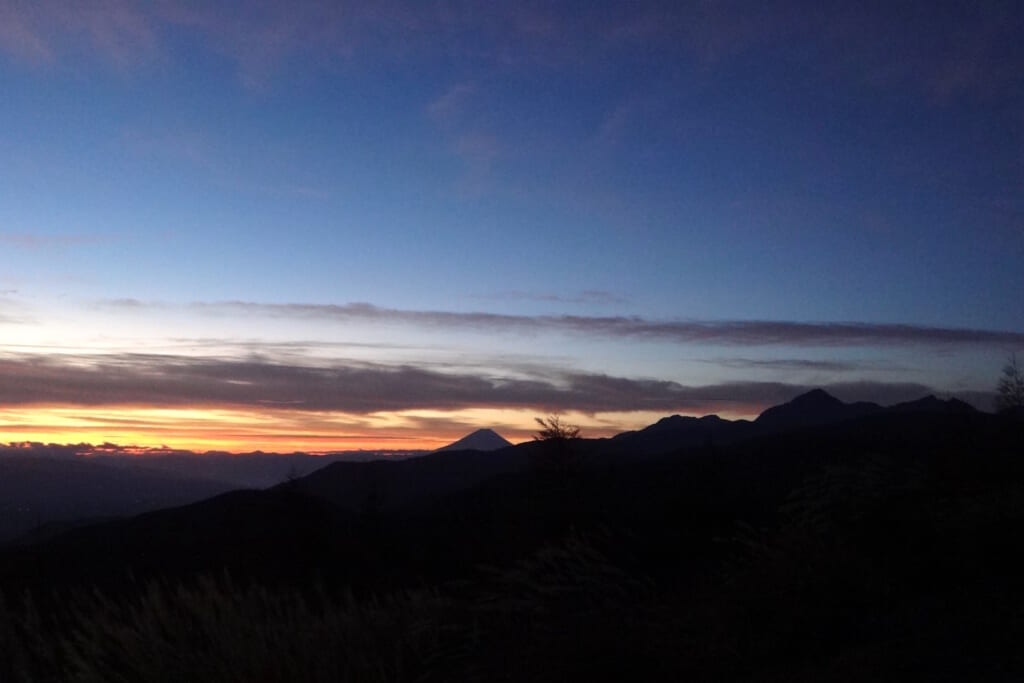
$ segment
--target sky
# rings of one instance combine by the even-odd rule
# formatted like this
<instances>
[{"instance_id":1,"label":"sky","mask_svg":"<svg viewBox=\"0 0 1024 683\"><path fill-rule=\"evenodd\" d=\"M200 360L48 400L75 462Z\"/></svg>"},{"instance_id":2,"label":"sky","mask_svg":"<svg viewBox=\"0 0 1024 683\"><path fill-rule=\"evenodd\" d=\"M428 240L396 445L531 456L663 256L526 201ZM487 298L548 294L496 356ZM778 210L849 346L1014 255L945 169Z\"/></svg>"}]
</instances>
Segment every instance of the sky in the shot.
<instances>
[{"instance_id":1,"label":"sky","mask_svg":"<svg viewBox=\"0 0 1024 683\"><path fill-rule=\"evenodd\" d=\"M492 427L516 442L530 437L536 415L559 414L590 436L607 436L675 413L749 418L810 388L822 386L843 400L904 401L932 393L989 409L1000 369L1010 354L1024 351L1024 11L1016 2L870 3L742 2L246 2L0 0L0 441L80 442L238 451L434 448L479 427Z\"/></svg>"}]
</instances>

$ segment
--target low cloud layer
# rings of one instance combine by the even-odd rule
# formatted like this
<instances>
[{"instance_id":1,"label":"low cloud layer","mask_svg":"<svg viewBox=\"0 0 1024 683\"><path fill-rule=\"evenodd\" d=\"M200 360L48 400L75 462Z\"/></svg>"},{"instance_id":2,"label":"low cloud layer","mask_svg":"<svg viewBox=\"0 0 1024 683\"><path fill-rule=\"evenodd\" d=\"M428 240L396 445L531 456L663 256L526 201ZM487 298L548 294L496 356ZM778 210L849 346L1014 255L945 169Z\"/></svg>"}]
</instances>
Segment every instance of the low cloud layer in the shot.
<instances>
[{"instance_id":1,"label":"low cloud layer","mask_svg":"<svg viewBox=\"0 0 1024 683\"><path fill-rule=\"evenodd\" d=\"M369 364L318 366L290 365L251 360L240 361L151 355L62 357L10 356L0 361L0 406L48 405L178 407L272 408L300 411L335 411L360 414L417 409L453 410L486 407L528 408L540 411L582 411L587 413L621 411L693 412L736 411L747 412L788 400L811 387L777 382L735 382L692 387L671 381L636 379L581 372L550 373L544 378L505 378L487 374L451 373L405 365L393 367ZM826 386L841 397L890 403L916 398L933 391L919 384L862 382Z\"/></svg>"}]
</instances>

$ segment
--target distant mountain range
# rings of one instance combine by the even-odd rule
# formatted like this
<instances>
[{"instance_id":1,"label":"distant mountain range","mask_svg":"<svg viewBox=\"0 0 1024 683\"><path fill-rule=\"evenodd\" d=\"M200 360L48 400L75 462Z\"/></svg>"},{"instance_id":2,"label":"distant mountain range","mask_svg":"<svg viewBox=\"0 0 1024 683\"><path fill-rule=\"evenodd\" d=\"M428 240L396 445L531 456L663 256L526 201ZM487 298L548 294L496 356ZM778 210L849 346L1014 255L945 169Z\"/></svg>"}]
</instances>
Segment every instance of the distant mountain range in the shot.
<instances>
[{"instance_id":1,"label":"distant mountain range","mask_svg":"<svg viewBox=\"0 0 1024 683\"><path fill-rule=\"evenodd\" d=\"M433 666L488 662L487 678L501 678L506 668L528 658L538 669L508 680L595 680L626 656L631 665L615 672L636 680L751 680L770 670L770 680L869 680L878 676L880 656L893 672L924 663L928 670L907 680L977 680L994 653L1014 663L1021 633L1015 596L1024 594L1024 565L1011 541L1024 531L1024 429L1009 416L980 412L961 402L930 397L893 406L843 402L823 391L811 391L749 420L675 416L612 438L535 441L483 451L464 446L500 444L491 434L474 434L442 450L417 457L334 463L263 490L233 490L201 501L120 518L45 527L0 550L0 598L34 593L43 610L80 609L63 596L91 595L94 588L131 606L155 579L172 592L203 577L229 582L232 599L185 611L188 633L194 633L194 616L210 613L214 629L225 629L222 609L243 609L245 620L277 619L279 609L253 610L248 596L282 588L318 605L331 593L368 604L375 621L392 596L413 596L394 609L400 620L382 622L388 634L402 634L406 605L436 604L440 638L456 618L468 625L431 651ZM0 460L0 496L16 496L30 485L56 498L80 476L94 483L81 491L102 500L107 486L143 489L124 473L89 461L50 461L29 480L17 473L23 464ZM570 676L545 664L568 662L564 649L585 635L575 661L589 667ZM162 620L138 626L135 611L124 610L127 634L158 632ZM818 663L826 652L836 675L788 676ZM522 633L538 648L530 658L520 656ZM975 655L960 662L966 641ZM343 625L337 638L358 635ZM676 656L681 668L660 668ZM851 646L861 659L845 658Z\"/></svg>"},{"instance_id":2,"label":"distant mountain range","mask_svg":"<svg viewBox=\"0 0 1024 683\"><path fill-rule=\"evenodd\" d=\"M0 456L0 543L25 533L33 528L56 523L76 523L80 519L128 516L160 508L186 504L237 488L233 483L140 467L115 466L92 458L72 457L53 458L19 452Z\"/></svg>"},{"instance_id":3,"label":"distant mountain range","mask_svg":"<svg viewBox=\"0 0 1024 683\"><path fill-rule=\"evenodd\" d=\"M245 454L172 452L147 454L94 452L79 446L38 445L26 447L0 447L0 543L16 538L38 527L47 536L64 527L79 525L83 519L121 517L199 501L221 493L239 489L262 489L304 476L333 462L363 462L384 457L395 460L427 452L352 452L323 455L254 453Z\"/></svg>"},{"instance_id":4,"label":"distant mountain range","mask_svg":"<svg viewBox=\"0 0 1024 683\"><path fill-rule=\"evenodd\" d=\"M699 418L676 415L664 418L641 430L622 433L610 439L611 451L629 450L648 456L663 454L685 448L724 446L755 437L823 427L874 415L921 414L970 414L979 412L970 405L957 399L942 400L932 396L887 407L868 402L845 403L819 388L800 395L786 403L766 409L754 421L742 420L729 421L714 415Z\"/></svg>"},{"instance_id":5,"label":"distant mountain range","mask_svg":"<svg viewBox=\"0 0 1024 683\"><path fill-rule=\"evenodd\" d=\"M425 456L368 460L360 454L323 456L254 453L242 456L211 454L132 455L75 457L73 447L41 447L39 451L0 448L0 543L44 525L51 531L87 518L119 517L192 502L235 489L260 488L282 484L353 511L371 505L394 510L469 488L495 476L523 470L541 445L535 441L514 446L491 429L480 429ZM923 414L968 415L978 412L962 401L929 397L888 407L866 402L845 403L819 389L802 394L787 403L767 409L753 421L673 415L643 429L623 433L608 439L581 439L575 448L595 462L647 459L687 449L725 447L745 440L798 430L820 428L869 416Z\"/></svg>"},{"instance_id":6,"label":"distant mountain range","mask_svg":"<svg viewBox=\"0 0 1024 683\"><path fill-rule=\"evenodd\" d=\"M201 473L208 477L196 477L202 456L177 457L188 464L184 477L154 455L139 467L114 466L101 460L77 458L72 461L23 457L0 457L0 507L6 521L0 528L0 541L52 521L73 522L77 518L121 516L194 501L240 487L207 476L226 473L219 465ZM261 453L256 464L280 483L273 489L314 497L351 514L372 509L391 511L406 509L466 490L496 477L525 471L544 448L543 442L529 442L514 446L491 429L480 429L432 453L412 458L329 462L318 468L312 456L295 460L306 471L283 477L284 459L275 465L273 456ZM857 420L912 415L983 415L962 401L926 398L885 408L874 403L844 403L822 390L814 390L765 411L754 420L726 420L714 415L699 418L673 415L638 431L625 432L609 439L580 439L573 447L583 462L606 464L637 462L677 452L723 448L754 439L794 432L826 428Z\"/></svg>"}]
</instances>

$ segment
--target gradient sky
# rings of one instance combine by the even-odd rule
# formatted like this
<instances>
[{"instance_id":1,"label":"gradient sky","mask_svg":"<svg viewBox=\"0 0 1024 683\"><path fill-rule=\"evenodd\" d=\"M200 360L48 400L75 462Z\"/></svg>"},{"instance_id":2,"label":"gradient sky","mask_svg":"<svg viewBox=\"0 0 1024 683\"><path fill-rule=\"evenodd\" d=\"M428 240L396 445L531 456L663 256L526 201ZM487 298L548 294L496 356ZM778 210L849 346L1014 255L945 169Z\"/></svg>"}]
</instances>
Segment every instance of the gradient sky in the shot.
<instances>
[{"instance_id":1,"label":"gradient sky","mask_svg":"<svg viewBox=\"0 0 1024 683\"><path fill-rule=\"evenodd\" d=\"M558 411L594 437L644 425L670 413L750 416L809 387L824 386L841 398L894 402L932 393L960 396L986 409L1006 355L1024 350L1024 15L1018 2L856 3L825 10L816 2L248 2L0 1L0 439L280 451L440 445L478 426L494 427L514 440L528 437L533 416Z\"/></svg>"}]
</instances>

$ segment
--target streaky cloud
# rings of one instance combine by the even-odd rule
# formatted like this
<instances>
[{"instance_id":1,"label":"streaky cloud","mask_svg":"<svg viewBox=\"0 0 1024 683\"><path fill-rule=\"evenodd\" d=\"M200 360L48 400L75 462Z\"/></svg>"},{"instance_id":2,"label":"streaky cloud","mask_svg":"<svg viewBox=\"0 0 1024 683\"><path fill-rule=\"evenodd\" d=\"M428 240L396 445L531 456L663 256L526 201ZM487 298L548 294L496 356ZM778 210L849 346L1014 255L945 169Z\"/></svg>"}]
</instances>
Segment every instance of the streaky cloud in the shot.
<instances>
[{"instance_id":1,"label":"streaky cloud","mask_svg":"<svg viewBox=\"0 0 1024 683\"><path fill-rule=\"evenodd\" d=\"M41 250L45 249L56 250L72 247L93 246L109 241L109 238L97 235L79 234L71 234L49 235L24 232L0 232L0 245L22 249Z\"/></svg>"},{"instance_id":2,"label":"streaky cloud","mask_svg":"<svg viewBox=\"0 0 1024 683\"><path fill-rule=\"evenodd\" d=\"M519 290L507 290L479 296L473 298L494 301L525 301L588 305L616 305L625 304L630 301L627 297L605 290L584 290L574 294L560 294L549 292L535 292Z\"/></svg>"},{"instance_id":3,"label":"streaky cloud","mask_svg":"<svg viewBox=\"0 0 1024 683\"><path fill-rule=\"evenodd\" d=\"M134 354L56 357L24 354L0 358L0 406L43 405L252 408L297 411L334 411L361 414L420 409L452 410L487 407L527 408L542 411L623 412L636 411L682 412L749 411L787 400L812 387L779 382L732 382L703 386L687 386L674 381L617 377L598 373L552 372L543 378L496 377L494 373L445 372L408 365L386 366L370 364L295 365L258 361ZM920 397L934 391L923 384L860 382L825 386L839 395L885 403Z\"/></svg>"},{"instance_id":4,"label":"streaky cloud","mask_svg":"<svg viewBox=\"0 0 1024 683\"><path fill-rule=\"evenodd\" d=\"M720 358L701 361L718 366L739 369L758 369L784 371L815 371L838 372L851 372L875 367L875 364L863 362L803 359L764 359L742 358Z\"/></svg>"},{"instance_id":5,"label":"streaky cloud","mask_svg":"<svg viewBox=\"0 0 1024 683\"><path fill-rule=\"evenodd\" d=\"M221 302L196 302L190 305L195 309L221 313L234 311L245 315L401 324L431 328L448 328L527 333L568 333L610 338L627 338L686 343L758 346L844 347L921 345L936 346L965 346L980 345L1010 347L1024 345L1024 332L890 323L850 322L811 322L756 320L656 320L637 316L519 315L484 312L421 311L385 308L362 302L343 304L281 304L238 301ZM133 299L108 302L120 307L135 307L143 305Z\"/></svg>"}]
</instances>

